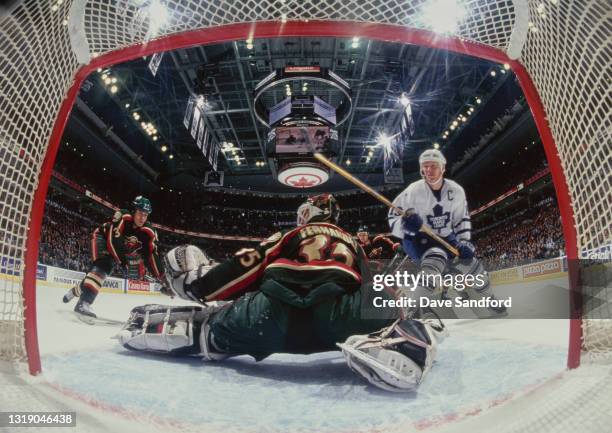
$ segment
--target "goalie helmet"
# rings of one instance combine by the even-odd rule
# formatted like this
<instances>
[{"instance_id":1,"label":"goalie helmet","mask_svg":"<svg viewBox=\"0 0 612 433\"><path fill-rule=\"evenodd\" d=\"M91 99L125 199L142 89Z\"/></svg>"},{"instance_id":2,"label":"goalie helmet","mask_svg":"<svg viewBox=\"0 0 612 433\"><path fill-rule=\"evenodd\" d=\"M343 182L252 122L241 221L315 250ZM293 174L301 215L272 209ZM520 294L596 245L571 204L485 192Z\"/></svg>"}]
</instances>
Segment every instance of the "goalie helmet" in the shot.
<instances>
[{"instance_id":1,"label":"goalie helmet","mask_svg":"<svg viewBox=\"0 0 612 433\"><path fill-rule=\"evenodd\" d=\"M133 201L132 204L133 211L134 213L137 209L145 213L150 214L152 213L152 206L150 200L145 197L141 196L137 196Z\"/></svg>"},{"instance_id":2,"label":"goalie helmet","mask_svg":"<svg viewBox=\"0 0 612 433\"><path fill-rule=\"evenodd\" d=\"M297 225L300 226L310 223L319 222L324 222L333 224L337 224L339 220L340 208L336 200L333 195L326 193L307 198L309 199L299 207L297 213Z\"/></svg>"}]
</instances>

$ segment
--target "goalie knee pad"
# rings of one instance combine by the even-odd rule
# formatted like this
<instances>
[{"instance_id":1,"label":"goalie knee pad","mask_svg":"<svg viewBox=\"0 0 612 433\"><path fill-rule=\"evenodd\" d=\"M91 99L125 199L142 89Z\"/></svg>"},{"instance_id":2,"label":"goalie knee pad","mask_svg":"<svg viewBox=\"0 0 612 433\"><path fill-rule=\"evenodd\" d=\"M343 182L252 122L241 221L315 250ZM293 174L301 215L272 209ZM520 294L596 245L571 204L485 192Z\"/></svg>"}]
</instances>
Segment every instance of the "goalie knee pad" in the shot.
<instances>
[{"instance_id":1,"label":"goalie knee pad","mask_svg":"<svg viewBox=\"0 0 612 433\"><path fill-rule=\"evenodd\" d=\"M116 338L124 347L132 350L180 355L197 355L209 360L223 359L224 355L215 352L216 348L211 347L209 341L209 330L207 324L210 317L224 306L184 306L180 307L152 304L137 307L133 309L127 322Z\"/></svg>"},{"instance_id":2,"label":"goalie knee pad","mask_svg":"<svg viewBox=\"0 0 612 433\"><path fill-rule=\"evenodd\" d=\"M345 343L338 343L350 368L373 385L384 390L395 392L408 392L416 389L430 369L436 354L437 344L446 333L445 329L441 321L437 323L414 320L398 320L390 326L370 335L357 335L349 337Z\"/></svg>"},{"instance_id":3,"label":"goalie knee pad","mask_svg":"<svg viewBox=\"0 0 612 433\"><path fill-rule=\"evenodd\" d=\"M199 302L201 301L191 293L188 286L203 276L212 268L213 264L212 260L201 250L197 247L192 245L183 245L173 249L165 255L164 259L166 283L176 295L183 299L192 300Z\"/></svg>"}]
</instances>

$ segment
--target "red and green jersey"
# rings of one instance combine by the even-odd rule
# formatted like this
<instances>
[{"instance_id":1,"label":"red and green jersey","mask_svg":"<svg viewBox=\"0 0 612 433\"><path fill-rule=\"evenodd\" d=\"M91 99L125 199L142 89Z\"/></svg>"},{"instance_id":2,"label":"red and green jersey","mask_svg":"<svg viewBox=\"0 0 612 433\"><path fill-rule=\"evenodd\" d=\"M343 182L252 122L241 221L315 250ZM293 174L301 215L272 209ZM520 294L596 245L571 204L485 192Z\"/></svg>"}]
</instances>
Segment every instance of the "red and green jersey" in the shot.
<instances>
[{"instance_id":1,"label":"red and green jersey","mask_svg":"<svg viewBox=\"0 0 612 433\"><path fill-rule=\"evenodd\" d=\"M312 223L287 231L276 233L254 248L245 248L238 251L234 257L214 267L201 278L190 285L191 292L203 302L215 300L233 299L248 291L257 290L263 280L271 279L300 292L305 292L326 282L334 282L349 291L358 289L362 281L362 275L367 265L367 259L358 243L347 232L332 224L324 223Z\"/></svg>"}]
</instances>

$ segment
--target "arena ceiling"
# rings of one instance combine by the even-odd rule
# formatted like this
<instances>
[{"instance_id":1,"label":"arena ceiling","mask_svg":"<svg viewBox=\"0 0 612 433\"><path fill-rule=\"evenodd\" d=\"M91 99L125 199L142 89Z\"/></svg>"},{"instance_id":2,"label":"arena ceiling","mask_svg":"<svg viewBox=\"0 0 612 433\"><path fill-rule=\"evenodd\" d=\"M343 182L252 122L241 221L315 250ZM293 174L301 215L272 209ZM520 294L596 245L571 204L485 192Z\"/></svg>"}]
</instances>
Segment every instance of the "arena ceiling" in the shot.
<instances>
[{"instance_id":1,"label":"arena ceiling","mask_svg":"<svg viewBox=\"0 0 612 433\"><path fill-rule=\"evenodd\" d=\"M376 141L380 133L397 133L403 108L399 101L402 91L408 95L413 107L414 133L404 144L404 172L407 179L416 173L416 156L424 149L438 144L452 164L477 137L480 130L503 112L521 94L512 73L499 64L437 49L379 41L317 37L313 38L278 38L231 42L215 45L193 47L164 53L157 73L153 75L149 67L150 58L143 58L93 73L84 83L66 133L75 146L86 146L84 152L91 148L92 139L84 139L83 127L103 138L96 146L97 161L111 161L119 155L125 162L115 169L138 174L157 186L169 185L179 189L199 186L210 166L197 147L190 133L182 124L189 97L203 95L206 99L206 122L218 142L232 142L234 151L221 151L218 169L225 171L225 185L272 192L294 191L272 180L273 168L264 163L264 142L269 130L255 119L252 108L254 87L275 68L314 65L332 70L350 84L354 108L347 119L339 128L339 153L337 161L347 169L375 185L383 184L383 151ZM319 189L338 190L352 187L337 177ZM156 130L154 134L142 127L150 122ZM272 98L280 100L285 96L281 91ZM102 142L108 143L107 155Z\"/></svg>"}]
</instances>

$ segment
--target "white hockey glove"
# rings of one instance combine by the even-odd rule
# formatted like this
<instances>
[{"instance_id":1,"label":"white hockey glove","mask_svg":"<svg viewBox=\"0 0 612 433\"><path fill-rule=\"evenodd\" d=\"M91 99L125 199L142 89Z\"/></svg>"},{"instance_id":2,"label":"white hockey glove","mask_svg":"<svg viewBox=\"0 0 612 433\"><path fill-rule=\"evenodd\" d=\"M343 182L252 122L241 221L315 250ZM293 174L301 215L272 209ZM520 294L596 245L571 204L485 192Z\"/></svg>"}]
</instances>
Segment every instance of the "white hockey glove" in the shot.
<instances>
[{"instance_id":1,"label":"white hockey glove","mask_svg":"<svg viewBox=\"0 0 612 433\"><path fill-rule=\"evenodd\" d=\"M165 287L166 292L169 290L177 296L183 299L192 300L199 302L192 294L185 290L185 286L192 283L203 276L214 266L214 262L201 250L197 247L192 245L183 245L173 249L165 255L164 259L165 275L166 282Z\"/></svg>"}]
</instances>

